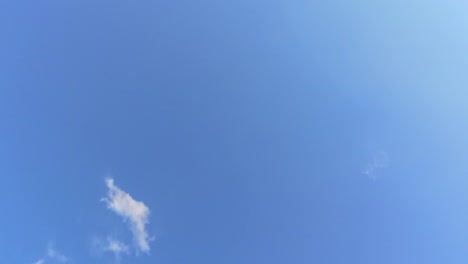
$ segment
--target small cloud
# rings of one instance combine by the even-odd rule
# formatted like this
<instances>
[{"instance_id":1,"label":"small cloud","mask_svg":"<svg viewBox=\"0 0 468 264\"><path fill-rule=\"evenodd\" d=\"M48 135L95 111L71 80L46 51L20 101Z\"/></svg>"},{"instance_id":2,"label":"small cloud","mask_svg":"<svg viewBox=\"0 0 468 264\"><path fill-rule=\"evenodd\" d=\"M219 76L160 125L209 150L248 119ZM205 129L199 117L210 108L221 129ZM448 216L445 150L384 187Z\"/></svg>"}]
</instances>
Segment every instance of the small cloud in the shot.
<instances>
[{"instance_id":1,"label":"small cloud","mask_svg":"<svg viewBox=\"0 0 468 264\"><path fill-rule=\"evenodd\" d=\"M104 249L105 251L109 251L113 253L115 257L116 262L119 262L121 254L127 254L129 253L129 249L127 245L117 240L112 238L108 238L108 244Z\"/></svg>"},{"instance_id":2,"label":"small cloud","mask_svg":"<svg viewBox=\"0 0 468 264\"><path fill-rule=\"evenodd\" d=\"M44 257L36 261L34 264L43 264L50 261L48 260L51 260L52 262L59 263L66 263L68 262L68 258L66 256L59 252L54 248L52 243L49 243Z\"/></svg>"},{"instance_id":3,"label":"small cloud","mask_svg":"<svg viewBox=\"0 0 468 264\"><path fill-rule=\"evenodd\" d=\"M108 239L108 245L105 249L114 253L120 254L121 253L127 253L128 251L128 246L125 244L115 239L109 238Z\"/></svg>"},{"instance_id":4,"label":"small cloud","mask_svg":"<svg viewBox=\"0 0 468 264\"><path fill-rule=\"evenodd\" d=\"M129 246L124 243L118 240L108 236L107 241L105 241L97 237L94 237L92 241L92 249L93 253L95 256L99 256L103 253L109 252L113 254L115 258L115 263L119 263L120 262L120 258L122 254L129 254Z\"/></svg>"},{"instance_id":5,"label":"small cloud","mask_svg":"<svg viewBox=\"0 0 468 264\"><path fill-rule=\"evenodd\" d=\"M363 175L364 173L370 179L374 181L377 180L378 175L377 173L378 171L388 167L389 165L390 160L389 155L387 152L380 152L374 156L372 160L368 163L363 171Z\"/></svg>"},{"instance_id":6,"label":"small cloud","mask_svg":"<svg viewBox=\"0 0 468 264\"><path fill-rule=\"evenodd\" d=\"M47 250L47 256L51 259L55 260L61 263L66 263L68 260L68 258L64 255L59 252L52 247L50 244Z\"/></svg>"},{"instance_id":7,"label":"small cloud","mask_svg":"<svg viewBox=\"0 0 468 264\"><path fill-rule=\"evenodd\" d=\"M101 200L107 204L107 208L119 215L128 223L138 250L142 252L148 253L150 249L149 244L149 237L145 227L148 222L149 214L150 212L148 207L143 202L134 200L130 195L114 185L114 180L110 178L106 179L106 184L108 188L107 196ZM115 249L119 249L120 244L113 244Z\"/></svg>"}]
</instances>

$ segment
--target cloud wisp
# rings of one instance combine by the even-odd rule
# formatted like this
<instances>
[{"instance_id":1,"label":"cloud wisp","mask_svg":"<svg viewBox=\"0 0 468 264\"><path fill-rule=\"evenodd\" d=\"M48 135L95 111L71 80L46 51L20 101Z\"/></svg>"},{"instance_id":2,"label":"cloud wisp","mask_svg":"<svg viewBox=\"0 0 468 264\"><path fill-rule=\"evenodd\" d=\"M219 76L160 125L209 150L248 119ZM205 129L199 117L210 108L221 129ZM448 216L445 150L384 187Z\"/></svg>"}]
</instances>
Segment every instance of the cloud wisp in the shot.
<instances>
[{"instance_id":1,"label":"cloud wisp","mask_svg":"<svg viewBox=\"0 0 468 264\"><path fill-rule=\"evenodd\" d=\"M47 257L51 259L55 260L61 263L65 263L69 260L68 259L67 257L56 250L51 246L49 246L47 252Z\"/></svg>"},{"instance_id":2,"label":"cloud wisp","mask_svg":"<svg viewBox=\"0 0 468 264\"><path fill-rule=\"evenodd\" d=\"M115 239L111 238L108 239L108 244L105 250L110 251L117 254L123 253L127 253L128 251L128 246L125 244Z\"/></svg>"},{"instance_id":3,"label":"cloud wisp","mask_svg":"<svg viewBox=\"0 0 468 264\"><path fill-rule=\"evenodd\" d=\"M129 249L127 245L117 240L112 238L108 238L108 243L104 249L106 251L112 252L114 255L115 259L117 263L120 261L120 256L123 254L127 254L129 253Z\"/></svg>"},{"instance_id":4,"label":"cloud wisp","mask_svg":"<svg viewBox=\"0 0 468 264\"><path fill-rule=\"evenodd\" d=\"M130 254L129 246L122 242L112 237L108 237L106 241L101 239L97 237L94 237L92 243L92 252L95 256L99 256L103 253L111 253L114 255L114 259L115 259L114 263L120 263L121 256L125 254L126 255Z\"/></svg>"},{"instance_id":5,"label":"cloud wisp","mask_svg":"<svg viewBox=\"0 0 468 264\"><path fill-rule=\"evenodd\" d=\"M389 155L387 152L380 152L373 157L372 161L368 163L362 173L372 180L375 181L377 180L377 171L388 167L389 165L390 160Z\"/></svg>"},{"instance_id":6,"label":"cloud wisp","mask_svg":"<svg viewBox=\"0 0 468 264\"><path fill-rule=\"evenodd\" d=\"M68 263L68 257L67 257L61 253L56 250L50 242L44 257L33 263L36 264L44 264L47 262L51 261L54 263Z\"/></svg>"},{"instance_id":7,"label":"cloud wisp","mask_svg":"<svg viewBox=\"0 0 468 264\"><path fill-rule=\"evenodd\" d=\"M148 253L150 249L149 242L149 237L145 226L149 221L149 209L143 202L135 200L130 195L114 185L114 180L110 178L106 178L106 184L108 189L107 196L101 200L107 204L107 208L123 218L125 222L127 222L133 235L134 240L138 250L145 253ZM118 243L110 243L109 247L113 249L111 251L122 251L125 249L124 244Z\"/></svg>"}]
</instances>

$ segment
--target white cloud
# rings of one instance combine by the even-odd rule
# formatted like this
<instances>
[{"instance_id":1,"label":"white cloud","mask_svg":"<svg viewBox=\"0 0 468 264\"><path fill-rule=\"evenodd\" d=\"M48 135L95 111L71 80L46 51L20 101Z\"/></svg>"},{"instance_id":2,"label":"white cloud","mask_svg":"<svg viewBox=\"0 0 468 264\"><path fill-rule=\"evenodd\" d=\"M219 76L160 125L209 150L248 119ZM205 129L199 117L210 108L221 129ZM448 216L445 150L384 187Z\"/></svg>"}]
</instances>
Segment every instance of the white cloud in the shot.
<instances>
[{"instance_id":1,"label":"white cloud","mask_svg":"<svg viewBox=\"0 0 468 264\"><path fill-rule=\"evenodd\" d=\"M55 263L66 263L68 262L68 258L66 256L59 252L54 248L52 243L49 243L47 250L44 257L33 263L36 264L43 264L50 261L48 260L50 260Z\"/></svg>"},{"instance_id":2,"label":"white cloud","mask_svg":"<svg viewBox=\"0 0 468 264\"><path fill-rule=\"evenodd\" d=\"M120 256L122 254L128 254L129 250L128 246L125 244L117 240L112 238L108 238L108 244L104 249L105 251L109 251L113 253L117 262L119 262Z\"/></svg>"},{"instance_id":3,"label":"white cloud","mask_svg":"<svg viewBox=\"0 0 468 264\"><path fill-rule=\"evenodd\" d=\"M98 256L99 256L103 253L109 252L113 254L115 258L115 262L113 263L120 263L120 259L122 254L129 254L130 250L129 251L129 246L122 242L114 238L110 237L107 238L107 242L97 237L94 237L92 241L91 248L93 255Z\"/></svg>"},{"instance_id":4,"label":"white cloud","mask_svg":"<svg viewBox=\"0 0 468 264\"><path fill-rule=\"evenodd\" d=\"M129 225L135 242L139 251L148 253L150 249L149 244L149 238L145 226L148 222L149 214L150 212L148 208L143 202L137 201L130 196L130 195L114 185L114 180L110 178L106 178L106 184L108 188L107 197L102 199L110 210L121 216ZM119 249L120 244L113 244L114 249Z\"/></svg>"},{"instance_id":5,"label":"white cloud","mask_svg":"<svg viewBox=\"0 0 468 264\"><path fill-rule=\"evenodd\" d=\"M129 254L130 250L128 245L114 238L110 237L107 238L107 242L97 237L94 237L91 244L93 252L93 254L98 255L96 256L100 255L105 252L109 252L113 253L118 259L122 254Z\"/></svg>"},{"instance_id":6,"label":"white cloud","mask_svg":"<svg viewBox=\"0 0 468 264\"><path fill-rule=\"evenodd\" d=\"M66 263L68 260L68 258L64 255L59 252L55 249L54 249L52 245L49 245L48 249L47 250L47 257L51 259L55 260L61 263Z\"/></svg>"},{"instance_id":7,"label":"white cloud","mask_svg":"<svg viewBox=\"0 0 468 264\"><path fill-rule=\"evenodd\" d=\"M377 154L376 154L371 161L367 165L363 171L363 174L367 175L370 179L375 181L377 178L377 171L385 168L389 166L390 158L389 159L389 154L386 152L381 152Z\"/></svg>"},{"instance_id":8,"label":"white cloud","mask_svg":"<svg viewBox=\"0 0 468 264\"><path fill-rule=\"evenodd\" d=\"M128 253L128 246L125 244L117 240L112 238L108 238L108 244L105 250L110 251L117 254L124 253Z\"/></svg>"}]
</instances>

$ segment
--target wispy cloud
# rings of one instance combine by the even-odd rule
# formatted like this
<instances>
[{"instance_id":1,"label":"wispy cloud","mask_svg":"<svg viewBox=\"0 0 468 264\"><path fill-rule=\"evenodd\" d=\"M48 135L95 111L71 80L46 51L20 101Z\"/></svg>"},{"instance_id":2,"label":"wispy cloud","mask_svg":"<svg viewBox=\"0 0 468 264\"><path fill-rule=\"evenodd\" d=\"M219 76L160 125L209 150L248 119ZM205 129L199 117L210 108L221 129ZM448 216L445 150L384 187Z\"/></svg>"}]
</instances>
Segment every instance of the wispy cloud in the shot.
<instances>
[{"instance_id":1,"label":"wispy cloud","mask_svg":"<svg viewBox=\"0 0 468 264\"><path fill-rule=\"evenodd\" d=\"M51 259L55 260L61 263L66 263L68 260L68 258L64 255L59 252L55 249L54 249L52 245L49 245L48 249L47 250L47 257Z\"/></svg>"},{"instance_id":2,"label":"wispy cloud","mask_svg":"<svg viewBox=\"0 0 468 264\"><path fill-rule=\"evenodd\" d=\"M108 240L108 244L106 248L106 250L110 251L117 254L123 253L127 253L128 251L128 246L125 244L115 239L109 238Z\"/></svg>"},{"instance_id":3,"label":"wispy cloud","mask_svg":"<svg viewBox=\"0 0 468 264\"><path fill-rule=\"evenodd\" d=\"M106 184L108 188L107 197L102 199L106 204L108 208L120 216L128 223L138 250L142 252L148 253L150 249L149 244L149 237L145 227L148 222L149 214L150 212L148 208L143 202L134 200L130 195L114 185L114 180L110 178L106 178ZM116 243L110 245L116 250L122 250L122 244L114 244Z\"/></svg>"},{"instance_id":4,"label":"wispy cloud","mask_svg":"<svg viewBox=\"0 0 468 264\"><path fill-rule=\"evenodd\" d=\"M58 263L56 262L63 263L68 263L68 258L64 255L56 250L53 245L52 243L49 243L44 257L33 263L36 264L44 264L50 260L53 262Z\"/></svg>"},{"instance_id":5,"label":"wispy cloud","mask_svg":"<svg viewBox=\"0 0 468 264\"><path fill-rule=\"evenodd\" d=\"M373 159L368 163L363 171L363 175L364 173L370 179L374 181L377 180L377 172L382 169L387 168L389 165L390 160L389 155L387 152L379 152L378 154L374 155Z\"/></svg>"},{"instance_id":6,"label":"wispy cloud","mask_svg":"<svg viewBox=\"0 0 468 264\"><path fill-rule=\"evenodd\" d=\"M129 246L122 242L114 238L108 236L107 241L105 241L97 237L94 237L92 241L92 251L95 256L99 256L103 253L104 253L108 252L113 254L115 259L115 263L119 263L120 261L121 255L125 254L129 254L130 250L129 251Z\"/></svg>"},{"instance_id":7,"label":"wispy cloud","mask_svg":"<svg viewBox=\"0 0 468 264\"><path fill-rule=\"evenodd\" d=\"M128 254L129 250L128 246L125 244L117 240L112 238L108 238L108 244L104 249L105 251L109 251L113 253L117 262L119 262L121 254Z\"/></svg>"}]
</instances>

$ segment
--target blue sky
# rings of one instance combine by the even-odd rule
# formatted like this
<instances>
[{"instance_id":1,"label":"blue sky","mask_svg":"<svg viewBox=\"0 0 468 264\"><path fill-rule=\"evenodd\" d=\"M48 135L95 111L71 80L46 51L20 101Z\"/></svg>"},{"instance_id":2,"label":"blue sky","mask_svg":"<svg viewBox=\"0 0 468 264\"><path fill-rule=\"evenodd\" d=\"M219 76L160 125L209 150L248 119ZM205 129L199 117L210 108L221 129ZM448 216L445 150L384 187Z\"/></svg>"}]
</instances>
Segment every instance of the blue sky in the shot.
<instances>
[{"instance_id":1,"label":"blue sky","mask_svg":"<svg viewBox=\"0 0 468 264\"><path fill-rule=\"evenodd\" d=\"M290 263L370 263L466 263L468 259L468 121L467 92L468 42L465 1L320 1L282 0L264 1L68 0L0 1L0 231L0 263L50 264L57 263L209 264Z\"/></svg>"}]
</instances>

